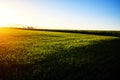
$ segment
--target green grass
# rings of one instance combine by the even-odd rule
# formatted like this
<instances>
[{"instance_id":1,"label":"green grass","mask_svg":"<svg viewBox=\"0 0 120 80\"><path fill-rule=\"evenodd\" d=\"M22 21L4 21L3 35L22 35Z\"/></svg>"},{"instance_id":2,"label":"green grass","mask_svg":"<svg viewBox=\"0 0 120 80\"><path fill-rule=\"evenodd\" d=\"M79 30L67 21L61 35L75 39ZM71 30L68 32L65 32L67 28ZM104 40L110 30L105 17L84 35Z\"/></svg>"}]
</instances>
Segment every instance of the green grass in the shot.
<instances>
[{"instance_id":1,"label":"green grass","mask_svg":"<svg viewBox=\"0 0 120 80\"><path fill-rule=\"evenodd\" d=\"M120 53L119 49L120 43L120 38L117 36L110 36L112 35L106 36L100 35L96 35L96 33L92 34L86 34L65 32L47 31L28 30L12 29L0 29L0 80L103 80L112 79L117 80L119 78L117 73L119 68L120 58ZM115 33L120 34L119 32L114 33L117 34Z\"/></svg>"},{"instance_id":2,"label":"green grass","mask_svg":"<svg viewBox=\"0 0 120 80\"><path fill-rule=\"evenodd\" d=\"M89 34L98 35L109 36L113 36L120 37L120 31L115 30L117 31L110 30L112 31L99 30L64 30L50 29L31 29L21 28L17 28L15 29L28 30L32 30L41 31L45 31L58 32L72 33L76 33Z\"/></svg>"}]
</instances>

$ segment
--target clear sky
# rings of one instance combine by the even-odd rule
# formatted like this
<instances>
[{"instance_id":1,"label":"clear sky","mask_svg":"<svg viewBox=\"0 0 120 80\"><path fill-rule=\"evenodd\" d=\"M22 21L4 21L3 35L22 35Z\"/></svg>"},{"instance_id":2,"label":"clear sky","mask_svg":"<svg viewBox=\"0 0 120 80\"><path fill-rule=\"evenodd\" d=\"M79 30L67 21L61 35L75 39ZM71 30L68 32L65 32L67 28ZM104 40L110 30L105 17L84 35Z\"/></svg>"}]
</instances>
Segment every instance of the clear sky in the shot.
<instances>
[{"instance_id":1,"label":"clear sky","mask_svg":"<svg viewBox=\"0 0 120 80\"><path fill-rule=\"evenodd\" d=\"M36 26L39 28L43 28L60 29L97 29L104 30L108 29L108 30L112 29L113 30L120 30L120 0L0 0L0 25L13 24L20 24L27 25Z\"/></svg>"}]
</instances>

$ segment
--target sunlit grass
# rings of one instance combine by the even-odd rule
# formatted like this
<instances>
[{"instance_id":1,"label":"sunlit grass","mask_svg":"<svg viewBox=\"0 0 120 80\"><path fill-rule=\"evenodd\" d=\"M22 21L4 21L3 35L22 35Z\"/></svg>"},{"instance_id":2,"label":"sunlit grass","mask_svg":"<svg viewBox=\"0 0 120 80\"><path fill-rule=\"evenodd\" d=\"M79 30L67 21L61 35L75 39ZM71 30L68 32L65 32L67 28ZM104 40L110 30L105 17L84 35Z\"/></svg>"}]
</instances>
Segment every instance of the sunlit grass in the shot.
<instances>
[{"instance_id":1,"label":"sunlit grass","mask_svg":"<svg viewBox=\"0 0 120 80\"><path fill-rule=\"evenodd\" d=\"M108 48L113 45L109 45L112 43L106 44L106 43L110 41L118 39L118 37L108 36L104 36L88 34L68 33L60 32L40 31L30 30L10 29L0 29L0 61L0 68L3 68L3 72L7 75L5 77L4 75L2 79L6 77L10 77L12 80L14 75L15 77L13 78L19 80L22 79L28 79L32 80L32 78L35 79L48 80L53 78L53 79L60 80L61 80L63 76L65 78L63 79L70 80L70 75L69 75L65 77L64 75L66 75L73 70L73 71L74 74L71 73L72 76L76 77L79 77L76 75L82 74L81 70L85 68L82 68L80 67L85 65L88 66L96 64L101 60L104 62L102 59L106 58L106 56L110 56L113 54L109 53L110 54L105 53L110 50L103 46L105 45L103 44L108 45ZM75 69L80 70L80 74L78 71L77 74L74 70ZM85 69L88 69L86 66ZM112 52L112 48L110 51ZM58 78L56 79L56 75ZM3 67L1 67L1 66L5 66ZM76 79L79 80L79 79L80 78Z\"/></svg>"},{"instance_id":2,"label":"sunlit grass","mask_svg":"<svg viewBox=\"0 0 120 80\"><path fill-rule=\"evenodd\" d=\"M75 47L85 46L91 44L92 44L96 41L108 39L112 39L116 37L97 36L95 35L79 34L67 33L55 32L39 31L20 30L14 29L1 29L0 36L0 46L3 47L4 51L1 51L2 54L7 54L9 55L5 55L8 60L11 61L11 60L24 63L28 63L33 62L41 57L42 57L53 54L55 52L61 50L66 50L70 48ZM21 60L23 61L20 61Z\"/></svg>"}]
</instances>

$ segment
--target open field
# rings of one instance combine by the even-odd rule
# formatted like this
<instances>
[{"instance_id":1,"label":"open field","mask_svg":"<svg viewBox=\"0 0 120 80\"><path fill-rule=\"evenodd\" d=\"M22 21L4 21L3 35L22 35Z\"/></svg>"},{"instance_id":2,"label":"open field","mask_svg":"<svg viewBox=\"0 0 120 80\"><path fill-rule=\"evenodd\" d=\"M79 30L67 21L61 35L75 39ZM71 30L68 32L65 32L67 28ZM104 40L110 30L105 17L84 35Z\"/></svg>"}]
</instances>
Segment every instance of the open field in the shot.
<instances>
[{"instance_id":1,"label":"open field","mask_svg":"<svg viewBox=\"0 0 120 80\"><path fill-rule=\"evenodd\" d=\"M119 67L120 59L120 31L116 32L112 31L113 32L108 32L104 31L104 33L95 31L94 33L88 30L88 33L84 33L84 34L73 31L74 32L58 31L43 31L31 30L11 29L0 29L0 80L112 80L119 80L120 78L118 73L116 72L119 72L120 65Z\"/></svg>"}]
</instances>

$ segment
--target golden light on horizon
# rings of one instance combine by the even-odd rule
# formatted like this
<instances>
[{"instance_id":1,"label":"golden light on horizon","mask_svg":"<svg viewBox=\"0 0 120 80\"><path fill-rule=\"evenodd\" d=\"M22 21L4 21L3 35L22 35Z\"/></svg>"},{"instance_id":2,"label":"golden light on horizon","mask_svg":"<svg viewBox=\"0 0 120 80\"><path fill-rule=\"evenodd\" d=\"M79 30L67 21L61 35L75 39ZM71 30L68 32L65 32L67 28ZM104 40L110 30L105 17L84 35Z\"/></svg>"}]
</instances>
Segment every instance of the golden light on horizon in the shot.
<instances>
[{"instance_id":1,"label":"golden light on horizon","mask_svg":"<svg viewBox=\"0 0 120 80\"><path fill-rule=\"evenodd\" d=\"M3 27L7 27L7 25L12 24L18 24L23 22L24 21L22 16L20 14L19 10L15 9L12 9L7 6L5 7L1 7L0 5L0 26Z\"/></svg>"},{"instance_id":2,"label":"golden light on horizon","mask_svg":"<svg viewBox=\"0 0 120 80\"><path fill-rule=\"evenodd\" d=\"M12 23L14 20L14 11L11 11L10 7L11 8L9 5L9 4L6 3L6 5L3 0L3 4L0 4L0 26L2 27L7 25L8 24Z\"/></svg>"},{"instance_id":3,"label":"golden light on horizon","mask_svg":"<svg viewBox=\"0 0 120 80\"><path fill-rule=\"evenodd\" d=\"M12 15L11 14L9 11L4 10L0 10L0 26L7 26L5 25L12 23L10 22L14 21L14 16Z\"/></svg>"}]
</instances>

